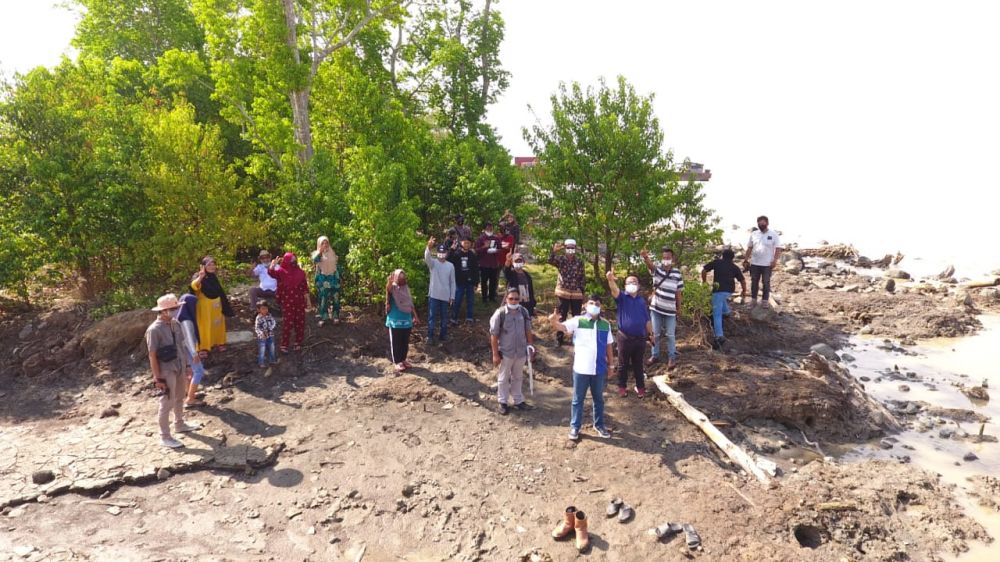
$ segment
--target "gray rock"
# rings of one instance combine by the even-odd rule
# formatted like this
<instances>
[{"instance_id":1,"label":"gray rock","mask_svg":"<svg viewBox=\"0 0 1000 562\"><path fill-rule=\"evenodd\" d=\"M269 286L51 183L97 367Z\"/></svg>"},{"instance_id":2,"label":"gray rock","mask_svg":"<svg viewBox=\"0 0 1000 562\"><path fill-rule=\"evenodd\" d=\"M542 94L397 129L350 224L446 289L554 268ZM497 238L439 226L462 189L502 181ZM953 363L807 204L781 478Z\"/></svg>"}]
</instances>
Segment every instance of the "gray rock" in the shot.
<instances>
[{"instance_id":1,"label":"gray rock","mask_svg":"<svg viewBox=\"0 0 1000 562\"><path fill-rule=\"evenodd\" d=\"M165 468L161 468L157 471L156 476L158 480L163 481L167 479L171 476L171 472Z\"/></svg>"},{"instance_id":2,"label":"gray rock","mask_svg":"<svg viewBox=\"0 0 1000 562\"><path fill-rule=\"evenodd\" d=\"M20 340L24 340L30 337L34 330L33 326L29 323L24 326L19 332L18 336Z\"/></svg>"},{"instance_id":3,"label":"gray rock","mask_svg":"<svg viewBox=\"0 0 1000 562\"><path fill-rule=\"evenodd\" d=\"M908 392L910 391L910 387L909 386L904 384L905 385L899 385L898 389L902 392Z\"/></svg>"},{"instance_id":4,"label":"gray rock","mask_svg":"<svg viewBox=\"0 0 1000 562\"><path fill-rule=\"evenodd\" d=\"M408 483L403 487L402 491L402 495L407 498L412 497L416 490L416 485L412 483Z\"/></svg>"},{"instance_id":5,"label":"gray rock","mask_svg":"<svg viewBox=\"0 0 1000 562\"><path fill-rule=\"evenodd\" d=\"M893 279L907 280L911 279L910 274L905 271L901 269L896 267L892 267L885 271L884 275L886 278Z\"/></svg>"},{"instance_id":6,"label":"gray rock","mask_svg":"<svg viewBox=\"0 0 1000 562\"><path fill-rule=\"evenodd\" d=\"M841 356L844 362L852 362L856 361L855 357L849 354L845 353L841 354Z\"/></svg>"},{"instance_id":7,"label":"gray rock","mask_svg":"<svg viewBox=\"0 0 1000 562\"><path fill-rule=\"evenodd\" d=\"M950 439L955 433L954 429L950 428L942 428L938 434L940 438L945 439Z\"/></svg>"},{"instance_id":8,"label":"gray rock","mask_svg":"<svg viewBox=\"0 0 1000 562\"><path fill-rule=\"evenodd\" d=\"M35 471L32 475L32 482L37 485L42 485L51 482L55 479L55 474L50 470L41 470Z\"/></svg>"},{"instance_id":9,"label":"gray rock","mask_svg":"<svg viewBox=\"0 0 1000 562\"><path fill-rule=\"evenodd\" d=\"M827 344L823 343L819 343L811 346L810 350L818 354L831 361L840 362L840 357L836 353L832 347Z\"/></svg>"},{"instance_id":10,"label":"gray rock","mask_svg":"<svg viewBox=\"0 0 1000 562\"><path fill-rule=\"evenodd\" d=\"M892 442L886 439L882 439L879 443L880 448L887 450L892 449L894 445Z\"/></svg>"},{"instance_id":11,"label":"gray rock","mask_svg":"<svg viewBox=\"0 0 1000 562\"><path fill-rule=\"evenodd\" d=\"M937 275L937 279L941 280L945 280L950 278L954 275L955 271L955 267L950 264L947 268Z\"/></svg>"},{"instance_id":12,"label":"gray rock","mask_svg":"<svg viewBox=\"0 0 1000 562\"><path fill-rule=\"evenodd\" d=\"M964 461L968 462L972 462L978 460L978 456L973 453L974 452L970 452L966 454L965 454L963 458Z\"/></svg>"},{"instance_id":13,"label":"gray rock","mask_svg":"<svg viewBox=\"0 0 1000 562\"><path fill-rule=\"evenodd\" d=\"M784 262L782 268L784 272L794 275L798 275L804 268L804 264L801 260L797 259L792 259Z\"/></svg>"}]
</instances>

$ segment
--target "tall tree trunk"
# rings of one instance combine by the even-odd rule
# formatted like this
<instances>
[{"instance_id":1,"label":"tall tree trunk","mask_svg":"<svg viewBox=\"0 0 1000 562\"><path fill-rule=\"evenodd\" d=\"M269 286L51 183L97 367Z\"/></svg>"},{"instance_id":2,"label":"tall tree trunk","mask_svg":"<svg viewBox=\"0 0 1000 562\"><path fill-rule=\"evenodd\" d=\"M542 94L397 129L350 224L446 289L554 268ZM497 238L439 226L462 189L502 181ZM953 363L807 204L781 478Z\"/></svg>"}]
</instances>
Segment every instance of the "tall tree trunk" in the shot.
<instances>
[{"instance_id":1,"label":"tall tree trunk","mask_svg":"<svg viewBox=\"0 0 1000 562\"><path fill-rule=\"evenodd\" d=\"M311 88L311 74L306 80L306 84L288 94L293 116L294 136L296 142L299 146L298 157L301 164L305 165L310 162L314 154L309 107ZM301 56L299 51L297 30L298 22L298 17L295 6L295 0L282 0L287 33L286 38L286 43L292 54L293 60L296 66L301 65Z\"/></svg>"}]
</instances>

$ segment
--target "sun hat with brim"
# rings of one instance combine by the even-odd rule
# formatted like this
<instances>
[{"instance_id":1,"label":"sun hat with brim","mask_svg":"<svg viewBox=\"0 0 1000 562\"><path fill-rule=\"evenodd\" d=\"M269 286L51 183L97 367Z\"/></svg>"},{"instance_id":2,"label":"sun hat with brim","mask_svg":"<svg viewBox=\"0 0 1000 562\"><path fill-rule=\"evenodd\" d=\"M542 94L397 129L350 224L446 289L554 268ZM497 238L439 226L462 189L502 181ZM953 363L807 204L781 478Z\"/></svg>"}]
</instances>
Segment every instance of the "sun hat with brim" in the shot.
<instances>
[{"instance_id":1,"label":"sun hat with brim","mask_svg":"<svg viewBox=\"0 0 1000 562\"><path fill-rule=\"evenodd\" d=\"M157 312L165 310L170 310L178 308L181 306L176 295L171 293L162 296L157 299L157 306L150 310Z\"/></svg>"},{"instance_id":2,"label":"sun hat with brim","mask_svg":"<svg viewBox=\"0 0 1000 562\"><path fill-rule=\"evenodd\" d=\"M564 243L564 246L572 246L576 247L577 243L575 239L566 239Z\"/></svg>"}]
</instances>

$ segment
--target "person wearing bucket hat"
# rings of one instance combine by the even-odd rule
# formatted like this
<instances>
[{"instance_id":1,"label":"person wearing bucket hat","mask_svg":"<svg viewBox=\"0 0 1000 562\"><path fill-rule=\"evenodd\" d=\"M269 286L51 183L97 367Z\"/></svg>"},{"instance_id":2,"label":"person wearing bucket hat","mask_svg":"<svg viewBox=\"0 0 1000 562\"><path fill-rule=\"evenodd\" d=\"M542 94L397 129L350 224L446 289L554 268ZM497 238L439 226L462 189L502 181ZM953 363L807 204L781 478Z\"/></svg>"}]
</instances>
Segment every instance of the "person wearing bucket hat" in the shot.
<instances>
[{"instance_id":1,"label":"person wearing bucket hat","mask_svg":"<svg viewBox=\"0 0 1000 562\"><path fill-rule=\"evenodd\" d=\"M249 303L254 306L263 298L272 299L276 298L277 281L267 274L268 265L271 260L271 255L269 251L265 249L260 251L258 258L258 263L251 269L250 274L259 280L259 286L249 289Z\"/></svg>"},{"instance_id":2,"label":"person wearing bucket hat","mask_svg":"<svg viewBox=\"0 0 1000 562\"><path fill-rule=\"evenodd\" d=\"M173 317L175 312L181 306L175 294L165 294L157 299L157 305L151 309L158 315L145 331L145 341L148 351L148 357L155 387L160 391L158 414L161 444L169 448L178 448L184 445L173 438L169 422L170 412L174 413L174 430L180 434L198 429L185 423L183 403L186 387L185 374L189 367L190 360L187 352L183 350L184 336L180 323Z\"/></svg>"},{"instance_id":3,"label":"person wearing bucket hat","mask_svg":"<svg viewBox=\"0 0 1000 562\"><path fill-rule=\"evenodd\" d=\"M555 294L559 302L558 310L561 323L567 319L567 314L574 316L580 316L583 302L584 278L584 263L576 254L577 246L575 239L566 239L564 243L555 243L550 254L548 263L556 267L558 272ZM564 333L560 330L557 334L557 341L560 346L564 343ZM564 251L564 255L557 254L560 250Z\"/></svg>"}]
</instances>

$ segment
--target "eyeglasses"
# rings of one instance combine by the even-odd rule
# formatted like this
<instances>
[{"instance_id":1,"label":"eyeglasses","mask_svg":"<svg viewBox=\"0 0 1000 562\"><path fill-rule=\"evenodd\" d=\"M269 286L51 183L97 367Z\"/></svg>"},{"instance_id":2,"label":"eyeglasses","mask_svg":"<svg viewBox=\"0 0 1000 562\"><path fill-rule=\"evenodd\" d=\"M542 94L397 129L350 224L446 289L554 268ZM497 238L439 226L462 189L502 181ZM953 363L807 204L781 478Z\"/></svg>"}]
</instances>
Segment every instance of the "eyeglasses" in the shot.
<instances>
[{"instance_id":1,"label":"eyeglasses","mask_svg":"<svg viewBox=\"0 0 1000 562\"><path fill-rule=\"evenodd\" d=\"M516 297L508 297L506 300L509 302L519 302L520 299Z\"/></svg>"}]
</instances>

